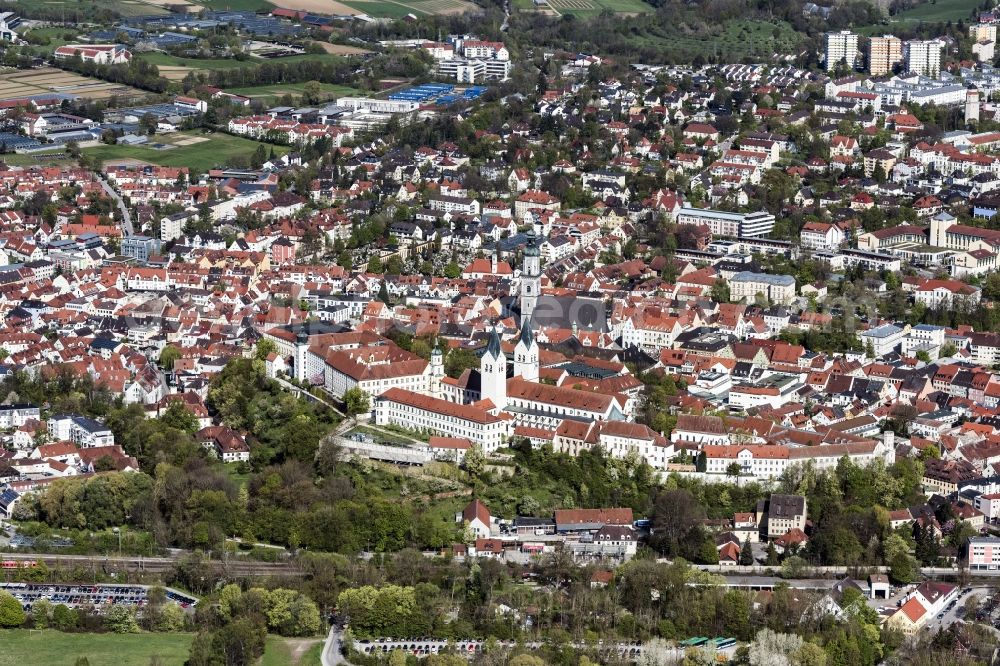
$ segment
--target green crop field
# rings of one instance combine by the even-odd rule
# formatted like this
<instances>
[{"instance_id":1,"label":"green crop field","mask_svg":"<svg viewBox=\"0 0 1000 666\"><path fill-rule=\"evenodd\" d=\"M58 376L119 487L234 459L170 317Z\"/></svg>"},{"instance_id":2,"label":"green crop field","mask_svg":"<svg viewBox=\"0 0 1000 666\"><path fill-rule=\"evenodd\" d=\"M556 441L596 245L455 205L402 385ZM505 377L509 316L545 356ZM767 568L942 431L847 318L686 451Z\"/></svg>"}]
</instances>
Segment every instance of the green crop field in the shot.
<instances>
[{"instance_id":1,"label":"green crop field","mask_svg":"<svg viewBox=\"0 0 1000 666\"><path fill-rule=\"evenodd\" d=\"M148 666L152 657L159 656L164 666L181 666L188 657L192 636L188 634L138 634L128 635L106 634L71 634L48 630L0 630L0 666L72 666L79 657L86 657L91 666Z\"/></svg>"},{"instance_id":2,"label":"green crop field","mask_svg":"<svg viewBox=\"0 0 1000 666\"><path fill-rule=\"evenodd\" d=\"M266 0L197 0L197 3L211 10L244 11L270 11L276 6Z\"/></svg>"},{"instance_id":3,"label":"green crop field","mask_svg":"<svg viewBox=\"0 0 1000 666\"><path fill-rule=\"evenodd\" d=\"M158 66L179 66L202 70L219 69L227 69L244 66L248 66L258 63L254 60L216 59L184 58L164 53L154 52L136 54L136 57Z\"/></svg>"},{"instance_id":4,"label":"green crop field","mask_svg":"<svg viewBox=\"0 0 1000 666\"><path fill-rule=\"evenodd\" d=\"M176 67L184 67L199 70L214 70L256 66L266 62L277 63L290 63L303 61L334 60L344 57L334 54L305 54L267 60L262 58L250 57L243 60L222 58L216 59L188 58L157 52L136 54L137 57L157 66Z\"/></svg>"},{"instance_id":5,"label":"green crop field","mask_svg":"<svg viewBox=\"0 0 1000 666\"><path fill-rule=\"evenodd\" d=\"M928 1L915 7L903 11L891 17L891 22L903 22L907 23L922 22L939 22L956 21L969 19L973 11L980 7L982 3L975 0L937 0L933 2Z\"/></svg>"},{"instance_id":6,"label":"green crop field","mask_svg":"<svg viewBox=\"0 0 1000 666\"><path fill-rule=\"evenodd\" d=\"M261 144L252 140L220 133L203 135L197 132L153 136L150 141L175 144L189 140L193 137L206 140L186 145L176 145L173 149L159 150L149 146L102 145L83 149L83 153L104 163L127 159L138 160L164 166L188 166L194 171L205 171L217 166L223 166L232 159L238 157L249 158ZM274 146L276 154L282 154L288 151L288 147ZM266 148L269 153L272 146L267 145Z\"/></svg>"},{"instance_id":7,"label":"green crop field","mask_svg":"<svg viewBox=\"0 0 1000 666\"><path fill-rule=\"evenodd\" d=\"M411 13L418 16L428 13L416 8L389 0L348 0L342 3L374 17L395 19L402 18Z\"/></svg>"}]
</instances>

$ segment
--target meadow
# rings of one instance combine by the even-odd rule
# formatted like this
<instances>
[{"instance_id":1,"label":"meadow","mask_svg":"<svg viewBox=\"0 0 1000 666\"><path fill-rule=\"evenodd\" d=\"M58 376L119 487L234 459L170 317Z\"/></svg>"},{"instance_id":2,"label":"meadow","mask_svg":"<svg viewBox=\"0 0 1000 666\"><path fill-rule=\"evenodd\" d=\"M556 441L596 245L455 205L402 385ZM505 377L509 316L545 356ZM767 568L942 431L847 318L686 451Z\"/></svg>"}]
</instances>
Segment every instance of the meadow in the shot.
<instances>
[{"instance_id":1,"label":"meadow","mask_svg":"<svg viewBox=\"0 0 1000 666\"><path fill-rule=\"evenodd\" d=\"M20 629L0 631L0 644L4 645L0 653L0 666L72 666L79 657L86 657L91 666L148 666L152 657L158 656L164 666L181 666L188 657L192 634L78 634L64 633L52 630L28 630Z\"/></svg>"},{"instance_id":2,"label":"meadow","mask_svg":"<svg viewBox=\"0 0 1000 666\"><path fill-rule=\"evenodd\" d=\"M152 658L158 656L161 666L182 666L188 658L193 634L169 634L147 633L120 635L116 634L66 633L50 630L36 630L19 629L0 631L0 666L73 666L79 657L86 657L91 666L149 666ZM260 666L319 666L322 642L307 640L288 640L275 636L269 636Z\"/></svg>"}]
</instances>

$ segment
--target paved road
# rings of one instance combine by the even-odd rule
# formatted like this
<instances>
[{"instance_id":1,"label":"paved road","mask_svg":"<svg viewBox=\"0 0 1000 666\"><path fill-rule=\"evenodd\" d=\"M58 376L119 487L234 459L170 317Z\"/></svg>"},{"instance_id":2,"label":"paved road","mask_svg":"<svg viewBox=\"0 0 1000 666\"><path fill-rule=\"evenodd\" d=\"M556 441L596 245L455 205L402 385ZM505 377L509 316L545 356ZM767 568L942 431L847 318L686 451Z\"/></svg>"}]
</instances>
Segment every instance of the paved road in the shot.
<instances>
[{"instance_id":1,"label":"paved road","mask_svg":"<svg viewBox=\"0 0 1000 666\"><path fill-rule=\"evenodd\" d=\"M99 174L98 182L99 182L107 195L115 201L120 213L122 223L122 227L126 236L131 236L135 234L131 217L127 207L124 201L114 188L105 180L102 174Z\"/></svg>"},{"instance_id":2,"label":"paved road","mask_svg":"<svg viewBox=\"0 0 1000 666\"><path fill-rule=\"evenodd\" d=\"M338 666L349 663L344 658L341 650L343 634L341 629L336 625L332 625L325 641L323 649L321 653L321 662L322 666Z\"/></svg>"},{"instance_id":3,"label":"paved road","mask_svg":"<svg viewBox=\"0 0 1000 666\"><path fill-rule=\"evenodd\" d=\"M275 377L275 380L286 389L301 397L313 402L318 402L326 406L340 416L346 416L340 409L333 404L285 380L280 377Z\"/></svg>"}]
</instances>

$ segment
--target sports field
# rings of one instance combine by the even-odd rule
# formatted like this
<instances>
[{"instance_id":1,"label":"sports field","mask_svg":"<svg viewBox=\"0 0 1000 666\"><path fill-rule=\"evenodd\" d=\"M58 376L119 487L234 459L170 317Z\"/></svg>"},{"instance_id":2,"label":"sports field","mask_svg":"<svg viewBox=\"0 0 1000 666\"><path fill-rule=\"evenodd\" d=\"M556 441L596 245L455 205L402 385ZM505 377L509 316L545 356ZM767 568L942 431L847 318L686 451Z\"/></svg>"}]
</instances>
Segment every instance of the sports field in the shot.
<instances>
[{"instance_id":1,"label":"sports field","mask_svg":"<svg viewBox=\"0 0 1000 666\"><path fill-rule=\"evenodd\" d=\"M103 100L118 96L134 98L145 96L142 92L130 87L89 78L55 68L40 68L42 69L13 71L0 74L0 99L52 93L60 93L98 100Z\"/></svg>"},{"instance_id":2,"label":"sports field","mask_svg":"<svg viewBox=\"0 0 1000 666\"><path fill-rule=\"evenodd\" d=\"M104 164L114 164L116 160L126 160L173 167L188 166L194 171L203 172L215 167L225 165L234 158L239 157L249 158L261 144L252 140L220 133L204 134L197 132L183 132L174 134L151 136L151 143L161 143L173 146L167 149L158 149L150 145L138 146L102 145L82 149L83 153L100 161ZM288 147L274 146L275 153L279 155L289 151ZM269 153L272 146L265 145L266 149Z\"/></svg>"}]
</instances>

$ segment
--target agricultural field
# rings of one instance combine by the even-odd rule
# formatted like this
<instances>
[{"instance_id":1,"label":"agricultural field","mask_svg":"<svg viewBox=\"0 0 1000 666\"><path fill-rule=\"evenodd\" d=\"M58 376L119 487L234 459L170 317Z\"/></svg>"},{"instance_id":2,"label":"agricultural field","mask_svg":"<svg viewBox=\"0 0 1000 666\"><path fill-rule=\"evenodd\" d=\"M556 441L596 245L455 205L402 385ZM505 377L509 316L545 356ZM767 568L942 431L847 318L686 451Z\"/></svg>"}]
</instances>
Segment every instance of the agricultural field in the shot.
<instances>
[{"instance_id":1,"label":"agricultural field","mask_svg":"<svg viewBox=\"0 0 1000 666\"><path fill-rule=\"evenodd\" d=\"M71 665L80 657L86 657L91 666L148 666L153 656L158 656L164 666L181 666L188 657L192 636L188 634L72 634L49 630L0 630L0 642L4 647L0 654L0 666L54 666Z\"/></svg>"},{"instance_id":2,"label":"agricultural field","mask_svg":"<svg viewBox=\"0 0 1000 666\"><path fill-rule=\"evenodd\" d=\"M113 11L123 16L166 15L170 11L163 6L165 0L97 0L87 3L81 3L77 0L37 0L31 3L33 7L43 6L57 8L64 7L78 10L88 7ZM187 4L187 0L178 0L178 4Z\"/></svg>"},{"instance_id":3,"label":"agricultural field","mask_svg":"<svg viewBox=\"0 0 1000 666\"><path fill-rule=\"evenodd\" d=\"M133 88L86 77L78 74L54 68L43 68L34 70L16 70L0 74L0 99L50 93L59 93L103 100L123 96L134 99L142 98L147 94Z\"/></svg>"},{"instance_id":4,"label":"agricultural field","mask_svg":"<svg viewBox=\"0 0 1000 666\"><path fill-rule=\"evenodd\" d=\"M337 0L273 0L272 4L282 8L303 11L325 14L338 15L357 15L359 11Z\"/></svg>"},{"instance_id":5,"label":"agricultural field","mask_svg":"<svg viewBox=\"0 0 1000 666\"><path fill-rule=\"evenodd\" d=\"M203 172L226 163L234 158L249 158L261 144L252 140L220 133L204 134L197 132L183 132L174 134L151 136L150 144L142 146L101 145L82 149L83 153L105 164L120 161L136 164L146 163L164 166L188 166L194 171ZM282 154L289 151L288 147L274 146L275 154ZM161 148L155 147L156 143L164 144ZM272 146L265 145L269 153Z\"/></svg>"},{"instance_id":6,"label":"agricultural field","mask_svg":"<svg viewBox=\"0 0 1000 666\"><path fill-rule=\"evenodd\" d=\"M366 54L372 52L367 49L359 47L340 44L336 44L328 42L321 42L317 41L312 43L319 44L322 49L329 54L345 56L360 55Z\"/></svg>"},{"instance_id":7,"label":"agricultural field","mask_svg":"<svg viewBox=\"0 0 1000 666\"><path fill-rule=\"evenodd\" d=\"M190 71L204 71L254 66L265 62L280 63L291 63L305 60L314 61L318 59L343 57L333 54L322 54L314 55L306 54L268 60L252 57L245 60L229 59L212 59L186 58L158 52L149 52L135 55L151 63L156 65L161 76L169 80L176 81L182 80Z\"/></svg>"},{"instance_id":8,"label":"agricultural field","mask_svg":"<svg viewBox=\"0 0 1000 666\"><path fill-rule=\"evenodd\" d=\"M260 11L273 9L275 5L284 7L285 5L278 2L271 3L266 0L198 0L198 4L210 10L249 11Z\"/></svg>"},{"instance_id":9,"label":"agricultural field","mask_svg":"<svg viewBox=\"0 0 1000 666\"><path fill-rule=\"evenodd\" d=\"M257 60L215 59L189 58L181 57L159 52L140 53L135 56L159 67L182 67L188 69L208 70L217 69L227 69L255 64Z\"/></svg>"},{"instance_id":10,"label":"agricultural field","mask_svg":"<svg viewBox=\"0 0 1000 666\"><path fill-rule=\"evenodd\" d=\"M548 0L548 7L560 14L595 15L605 10L609 10L621 14L638 14L652 11L652 7L641 0Z\"/></svg>"},{"instance_id":11,"label":"agricultural field","mask_svg":"<svg viewBox=\"0 0 1000 666\"><path fill-rule=\"evenodd\" d=\"M475 5L465 0L348 0L344 3L373 17L401 18L411 13L418 16L439 14L444 15L464 13L476 9Z\"/></svg>"},{"instance_id":12,"label":"agricultural field","mask_svg":"<svg viewBox=\"0 0 1000 666\"><path fill-rule=\"evenodd\" d=\"M240 88L227 88L226 92L263 100L268 102L288 94L295 96L302 96L305 83L289 83L287 84L278 84ZM343 96L348 96L358 94L358 90L347 86L332 84L321 84L321 89L328 99Z\"/></svg>"}]
</instances>

